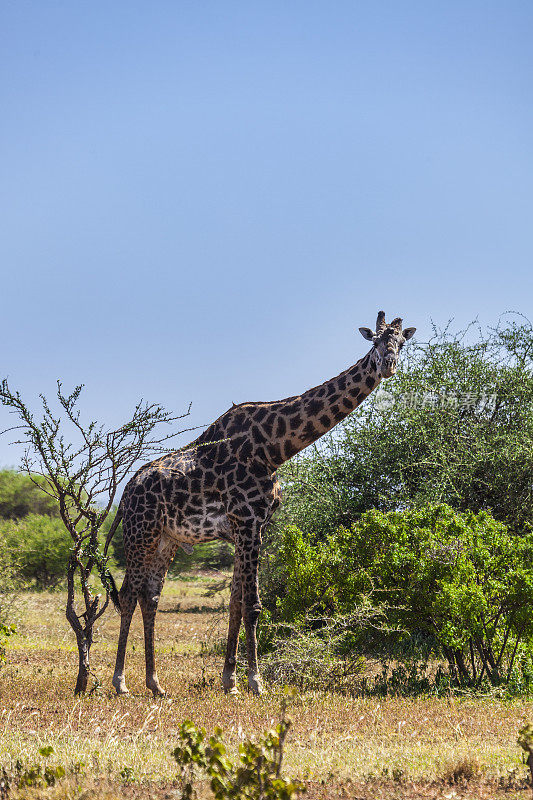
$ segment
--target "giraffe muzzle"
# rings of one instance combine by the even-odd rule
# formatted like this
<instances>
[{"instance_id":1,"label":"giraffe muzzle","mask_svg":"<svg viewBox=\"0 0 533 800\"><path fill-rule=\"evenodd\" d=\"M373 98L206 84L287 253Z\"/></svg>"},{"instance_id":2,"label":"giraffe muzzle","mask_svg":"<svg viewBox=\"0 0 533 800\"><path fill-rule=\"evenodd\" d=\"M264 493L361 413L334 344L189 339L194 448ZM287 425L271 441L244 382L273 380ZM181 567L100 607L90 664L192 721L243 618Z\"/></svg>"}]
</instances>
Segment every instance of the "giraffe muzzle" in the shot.
<instances>
[{"instance_id":1,"label":"giraffe muzzle","mask_svg":"<svg viewBox=\"0 0 533 800\"><path fill-rule=\"evenodd\" d=\"M383 362L382 367L382 375L384 378L388 378L392 376L396 371L396 359L393 357L386 357Z\"/></svg>"}]
</instances>

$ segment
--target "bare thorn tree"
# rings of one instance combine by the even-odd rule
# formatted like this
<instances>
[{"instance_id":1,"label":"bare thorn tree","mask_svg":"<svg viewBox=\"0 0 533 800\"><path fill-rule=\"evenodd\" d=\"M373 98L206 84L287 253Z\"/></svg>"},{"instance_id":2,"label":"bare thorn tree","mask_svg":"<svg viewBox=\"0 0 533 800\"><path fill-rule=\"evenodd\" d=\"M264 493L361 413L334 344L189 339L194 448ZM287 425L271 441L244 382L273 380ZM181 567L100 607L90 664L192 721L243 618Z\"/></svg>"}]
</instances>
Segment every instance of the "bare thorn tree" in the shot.
<instances>
[{"instance_id":1,"label":"bare thorn tree","mask_svg":"<svg viewBox=\"0 0 533 800\"><path fill-rule=\"evenodd\" d=\"M42 409L38 420L16 392L12 391L5 379L0 386L0 400L18 419L19 424L0 432L19 431L21 438L13 443L25 445L21 466L40 489L58 501L60 516L72 539L73 545L66 568L67 586L66 616L75 634L79 653L79 666L75 694L86 692L90 670L89 657L96 622L106 610L110 597L119 609L119 597L114 581L107 567L107 555L99 549L99 534L106 519L112 511L118 488L138 462L166 452L168 441L184 431L162 434L161 429L188 415L191 407L183 414L175 417L158 405L139 402L130 420L116 429L108 430L94 421L81 423L78 402L83 385L77 386L70 395L64 393L61 382L57 381L57 408L54 412L45 396L40 394ZM105 591L105 600L101 603L101 595L94 595L91 585L91 575L98 574ZM76 607L76 575L81 589L81 598ZM113 527L118 526L120 514L116 514Z\"/></svg>"}]
</instances>

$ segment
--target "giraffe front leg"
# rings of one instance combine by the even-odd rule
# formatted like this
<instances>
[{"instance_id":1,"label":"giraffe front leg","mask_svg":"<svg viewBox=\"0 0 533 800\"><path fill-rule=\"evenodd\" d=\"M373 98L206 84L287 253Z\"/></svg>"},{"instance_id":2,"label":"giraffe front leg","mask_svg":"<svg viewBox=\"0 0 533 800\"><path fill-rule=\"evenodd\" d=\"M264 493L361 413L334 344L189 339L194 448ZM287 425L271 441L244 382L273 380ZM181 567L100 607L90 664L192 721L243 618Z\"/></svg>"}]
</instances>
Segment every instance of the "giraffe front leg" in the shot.
<instances>
[{"instance_id":1,"label":"giraffe front leg","mask_svg":"<svg viewBox=\"0 0 533 800\"><path fill-rule=\"evenodd\" d=\"M257 626L260 613L262 608L259 595L258 576L259 552L261 539L259 525L253 524L246 538L245 549L243 555L242 595L243 617L246 635L246 644L248 668L248 685L251 692L255 694L261 694L264 689L258 667L257 646Z\"/></svg>"},{"instance_id":2,"label":"giraffe front leg","mask_svg":"<svg viewBox=\"0 0 533 800\"><path fill-rule=\"evenodd\" d=\"M157 609L164 581L164 575L148 581L139 597L139 601L143 618L145 646L146 678L146 685L153 693L154 697L160 697L165 696L165 692L159 682L156 671L155 662L155 648L154 644L155 634L155 621Z\"/></svg>"},{"instance_id":3,"label":"giraffe front leg","mask_svg":"<svg viewBox=\"0 0 533 800\"><path fill-rule=\"evenodd\" d=\"M257 647L257 626L260 613L262 608L258 597L244 612L244 622L246 634L246 641L248 668L248 686L251 692L258 695L262 694L264 688L258 666Z\"/></svg>"},{"instance_id":4,"label":"giraffe front leg","mask_svg":"<svg viewBox=\"0 0 533 800\"><path fill-rule=\"evenodd\" d=\"M225 662L222 677L222 685L226 693L235 695L239 693L236 681L236 661L239 635L242 613L242 586L240 574L240 563L236 557L229 607L229 627Z\"/></svg>"}]
</instances>

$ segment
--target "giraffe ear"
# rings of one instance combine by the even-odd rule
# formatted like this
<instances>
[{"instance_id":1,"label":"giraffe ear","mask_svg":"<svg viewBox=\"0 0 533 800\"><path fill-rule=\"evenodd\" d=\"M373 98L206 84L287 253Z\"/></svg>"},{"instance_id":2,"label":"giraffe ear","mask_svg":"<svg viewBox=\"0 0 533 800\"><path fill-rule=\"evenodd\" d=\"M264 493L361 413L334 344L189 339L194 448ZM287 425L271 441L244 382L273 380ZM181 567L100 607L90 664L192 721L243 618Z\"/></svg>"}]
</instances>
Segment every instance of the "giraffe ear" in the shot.
<instances>
[{"instance_id":1,"label":"giraffe ear","mask_svg":"<svg viewBox=\"0 0 533 800\"><path fill-rule=\"evenodd\" d=\"M366 327L360 327L359 330L363 337L369 341L373 341L373 337L377 334L370 329Z\"/></svg>"},{"instance_id":2,"label":"giraffe ear","mask_svg":"<svg viewBox=\"0 0 533 800\"><path fill-rule=\"evenodd\" d=\"M402 335L405 340L406 341L410 339L414 334L416 332L416 328L412 327L403 330Z\"/></svg>"}]
</instances>

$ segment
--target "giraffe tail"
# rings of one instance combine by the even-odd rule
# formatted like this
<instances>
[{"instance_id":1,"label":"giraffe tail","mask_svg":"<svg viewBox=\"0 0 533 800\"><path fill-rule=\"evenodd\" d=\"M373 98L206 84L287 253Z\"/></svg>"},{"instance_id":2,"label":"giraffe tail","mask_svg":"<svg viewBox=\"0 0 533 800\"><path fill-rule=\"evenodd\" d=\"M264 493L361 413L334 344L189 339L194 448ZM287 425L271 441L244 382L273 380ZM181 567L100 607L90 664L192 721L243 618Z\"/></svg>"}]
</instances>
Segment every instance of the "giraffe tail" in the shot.
<instances>
[{"instance_id":1,"label":"giraffe tail","mask_svg":"<svg viewBox=\"0 0 533 800\"><path fill-rule=\"evenodd\" d=\"M114 579L111 573L108 570L107 575L109 586L108 591L116 611L121 614L120 596Z\"/></svg>"},{"instance_id":2,"label":"giraffe tail","mask_svg":"<svg viewBox=\"0 0 533 800\"><path fill-rule=\"evenodd\" d=\"M121 500L114 519L107 536L106 541L104 547L104 555L106 555L111 541L119 525L122 520L123 513L122 508L122 500Z\"/></svg>"},{"instance_id":3,"label":"giraffe tail","mask_svg":"<svg viewBox=\"0 0 533 800\"><path fill-rule=\"evenodd\" d=\"M108 591L111 599L116 610L120 615L121 609L119 593L114 579L109 570L106 570L106 576L109 586ZM107 536L104 548L104 556L106 555L111 541L122 519L123 514L122 509L122 501L121 501L114 519Z\"/></svg>"}]
</instances>

